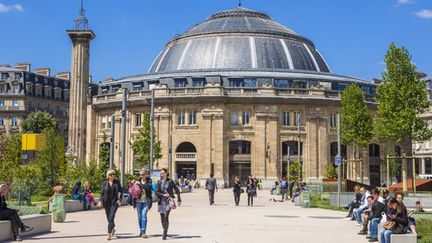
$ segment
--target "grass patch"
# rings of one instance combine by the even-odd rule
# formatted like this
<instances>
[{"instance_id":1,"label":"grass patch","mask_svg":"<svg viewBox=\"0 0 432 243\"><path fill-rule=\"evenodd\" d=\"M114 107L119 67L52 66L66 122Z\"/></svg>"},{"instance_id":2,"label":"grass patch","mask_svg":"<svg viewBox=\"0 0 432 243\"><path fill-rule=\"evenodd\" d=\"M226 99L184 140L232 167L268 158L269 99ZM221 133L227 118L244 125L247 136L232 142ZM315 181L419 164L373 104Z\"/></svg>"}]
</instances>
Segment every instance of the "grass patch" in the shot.
<instances>
[{"instance_id":1,"label":"grass patch","mask_svg":"<svg viewBox=\"0 0 432 243\"><path fill-rule=\"evenodd\" d=\"M325 199L316 197L311 197L310 206L310 207L323 209L332 210L336 211L347 212L347 210L341 207L334 206L330 205L330 203L329 199Z\"/></svg>"},{"instance_id":2,"label":"grass patch","mask_svg":"<svg viewBox=\"0 0 432 243\"><path fill-rule=\"evenodd\" d=\"M420 243L428 243L432 242L432 214L428 213L422 214L424 213L420 214L414 214L414 218L416 219L417 227L416 225L417 231L423 237L417 242Z\"/></svg>"}]
</instances>

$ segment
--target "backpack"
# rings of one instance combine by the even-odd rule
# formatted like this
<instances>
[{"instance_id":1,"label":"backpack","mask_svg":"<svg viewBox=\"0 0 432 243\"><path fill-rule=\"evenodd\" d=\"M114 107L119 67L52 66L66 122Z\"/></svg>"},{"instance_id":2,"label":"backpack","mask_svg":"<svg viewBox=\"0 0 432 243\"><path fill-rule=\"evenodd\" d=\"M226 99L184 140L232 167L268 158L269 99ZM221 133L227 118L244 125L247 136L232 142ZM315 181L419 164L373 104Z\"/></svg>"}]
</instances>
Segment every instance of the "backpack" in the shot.
<instances>
[{"instance_id":1,"label":"backpack","mask_svg":"<svg viewBox=\"0 0 432 243\"><path fill-rule=\"evenodd\" d=\"M128 191L128 192L133 199L138 199L140 198L142 194L142 190L139 184L135 184L135 183L131 185L130 184Z\"/></svg>"},{"instance_id":2,"label":"backpack","mask_svg":"<svg viewBox=\"0 0 432 243\"><path fill-rule=\"evenodd\" d=\"M286 189L288 188L288 184L287 181L283 180L281 183L281 188Z\"/></svg>"}]
</instances>

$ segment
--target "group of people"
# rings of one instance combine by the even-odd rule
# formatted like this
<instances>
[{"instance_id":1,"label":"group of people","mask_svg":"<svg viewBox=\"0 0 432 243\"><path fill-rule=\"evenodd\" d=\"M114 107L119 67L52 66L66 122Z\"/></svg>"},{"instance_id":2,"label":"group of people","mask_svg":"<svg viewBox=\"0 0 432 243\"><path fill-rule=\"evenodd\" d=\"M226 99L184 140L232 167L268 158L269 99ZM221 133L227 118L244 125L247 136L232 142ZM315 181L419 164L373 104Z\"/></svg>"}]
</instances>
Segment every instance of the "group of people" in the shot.
<instances>
[{"instance_id":1,"label":"group of people","mask_svg":"<svg viewBox=\"0 0 432 243\"><path fill-rule=\"evenodd\" d=\"M261 184L258 179L255 178L251 175L249 175L245 185L246 187L246 191L242 188L242 184L238 176L233 176L233 180L232 183L233 185L232 190L233 190L235 206L239 206L240 201L240 197L242 193L246 192L248 200L248 206L253 207L254 201L253 203L254 197L257 197L257 189L261 188Z\"/></svg>"},{"instance_id":2,"label":"group of people","mask_svg":"<svg viewBox=\"0 0 432 243\"><path fill-rule=\"evenodd\" d=\"M303 190L304 191L308 191L308 188L305 182L297 182L297 184L294 180L288 181L286 177L284 177L280 180L276 181L273 187L270 192L271 194L276 195L280 195L282 196L281 200L278 200L274 198L269 199L270 201L277 202L277 201L282 202L290 200L294 203L295 198L300 196Z\"/></svg>"},{"instance_id":3,"label":"group of people","mask_svg":"<svg viewBox=\"0 0 432 243\"><path fill-rule=\"evenodd\" d=\"M86 210L90 209L91 205L95 205L97 204L94 198L94 196L91 190L91 185L89 181L85 181L82 188L80 181L77 181L74 186L72 190L72 193L71 198L74 200L78 200L83 203L83 209Z\"/></svg>"},{"instance_id":4,"label":"group of people","mask_svg":"<svg viewBox=\"0 0 432 243\"><path fill-rule=\"evenodd\" d=\"M408 214L407 209L403 202L404 194L400 192L396 192L393 197L389 197L389 191L386 189L380 190L376 188L370 191L363 187L358 186L353 187L355 192L352 200L348 206L349 210L346 219L349 220L355 220L357 225L363 227L358 234L365 235L369 242L378 242L378 235L380 233L381 243L390 243L390 236L393 234L403 234L409 231L417 235L415 219L412 216L413 212ZM419 201L416 204L416 210L423 210ZM384 229L378 232L378 225L381 223Z\"/></svg>"},{"instance_id":5,"label":"group of people","mask_svg":"<svg viewBox=\"0 0 432 243\"><path fill-rule=\"evenodd\" d=\"M180 191L173 180L169 179L169 177L167 169L161 169L160 174L161 178L156 185L155 191L148 170L144 170L140 171L140 178L136 180L133 180L128 190L129 193L132 198L132 205L137 211L139 230L139 236L143 238L148 238L146 233L147 227L147 214L152 206L154 196L158 204L158 211L160 215L163 229L163 234L162 239L166 241L169 225L169 216L172 209L174 209L181 204ZM100 199L100 206L104 208L108 224L108 240L111 240L115 233L115 217L118 207L121 203L123 190L114 170L109 170L107 173L107 179L103 184ZM174 192L177 197L177 205L174 200L175 197Z\"/></svg>"}]
</instances>

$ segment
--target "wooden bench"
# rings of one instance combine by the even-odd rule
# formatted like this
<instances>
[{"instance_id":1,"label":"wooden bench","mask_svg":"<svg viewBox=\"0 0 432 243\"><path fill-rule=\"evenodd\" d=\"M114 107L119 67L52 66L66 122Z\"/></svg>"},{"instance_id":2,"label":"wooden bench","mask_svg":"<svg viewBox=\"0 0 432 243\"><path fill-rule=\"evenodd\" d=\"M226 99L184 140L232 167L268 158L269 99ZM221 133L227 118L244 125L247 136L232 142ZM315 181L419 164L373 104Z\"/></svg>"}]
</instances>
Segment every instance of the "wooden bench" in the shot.
<instances>
[{"instance_id":1,"label":"wooden bench","mask_svg":"<svg viewBox=\"0 0 432 243\"><path fill-rule=\"evenodd\" d=\"M25 225L35 228L32 231L24 233L21 236L24 238L28 236L33 235L52 232L51 231L52 223L52 215L37 214L33 215L22 216L21 219ZM8 241L13 240L13 234L11 228L11 222L7 220L3 220L5 221L0 221L0 242L3 241Z\"/></svg>"}]
</instances>

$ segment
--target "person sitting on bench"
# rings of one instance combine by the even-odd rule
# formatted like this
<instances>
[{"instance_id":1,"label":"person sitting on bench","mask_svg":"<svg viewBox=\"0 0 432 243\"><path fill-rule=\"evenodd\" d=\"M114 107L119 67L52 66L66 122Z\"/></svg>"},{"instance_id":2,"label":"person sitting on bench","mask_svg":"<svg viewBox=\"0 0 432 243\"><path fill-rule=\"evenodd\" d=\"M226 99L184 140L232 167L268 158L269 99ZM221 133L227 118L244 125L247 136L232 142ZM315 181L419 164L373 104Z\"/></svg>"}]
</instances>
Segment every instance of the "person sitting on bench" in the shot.
<instances>
[{"instance_id":1,"label":"person sitting on bench","mask_svg":"<svg viewBox=\"0 0 432 243\"><path fill-rule=\"evenodd\" d=\"M9 189L7 185L1 183L0 188L0 220L10 220L14 238L14 241L22 241L19 234L20 234L19 229L21 233L28 232L32 230L33 230L33 228L25 225L24 224L21 220L18 214L18 210L8 208L6 203L5 196L7 196L9 192Z\"/></svg>"}]
</instances>

